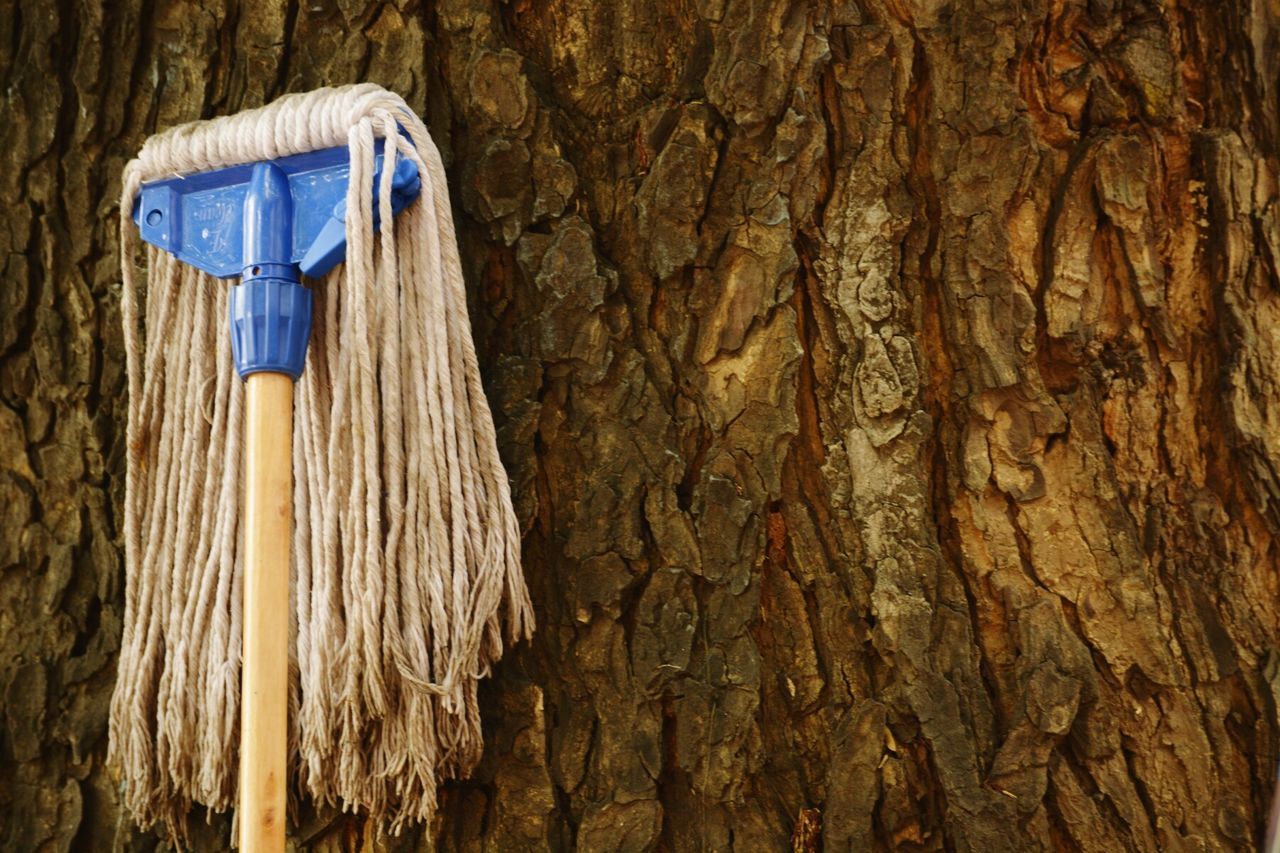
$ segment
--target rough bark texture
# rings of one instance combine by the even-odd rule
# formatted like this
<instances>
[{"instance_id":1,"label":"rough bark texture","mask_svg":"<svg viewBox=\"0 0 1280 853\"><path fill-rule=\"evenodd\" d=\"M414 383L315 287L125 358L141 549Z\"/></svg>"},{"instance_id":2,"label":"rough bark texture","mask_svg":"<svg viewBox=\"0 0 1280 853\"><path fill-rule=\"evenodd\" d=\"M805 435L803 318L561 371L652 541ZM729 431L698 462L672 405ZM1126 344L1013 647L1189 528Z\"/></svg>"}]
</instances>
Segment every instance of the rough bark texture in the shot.
<instances>
[{"instance_id":1,"label":"rough bark texture","mask_svg":"<svg viewBox=\"0 0 1280 853\"><path fill-rule=\"evenodd\" d=\"M0 200L0 688L0 848L148 849L155 841L130 831L102 757L121 615L122 371L115 202L122 164L155 128L260 104L281 92L367 79L397 89L421 110L449 159L479 346L522 521L540 631L485 688L487 756L474 781L450 786L437 824L395 844L402 849L485 850L1236 850L1258 839L1278 748L1280 542L1279 7L1266 0L830 0L471 0L228 4L0 1ZM305 813L298 844L332 851L360 840L359 818ZM226 844L225 818L195 835L210 850Z\"/></svg>"}]
</instances>

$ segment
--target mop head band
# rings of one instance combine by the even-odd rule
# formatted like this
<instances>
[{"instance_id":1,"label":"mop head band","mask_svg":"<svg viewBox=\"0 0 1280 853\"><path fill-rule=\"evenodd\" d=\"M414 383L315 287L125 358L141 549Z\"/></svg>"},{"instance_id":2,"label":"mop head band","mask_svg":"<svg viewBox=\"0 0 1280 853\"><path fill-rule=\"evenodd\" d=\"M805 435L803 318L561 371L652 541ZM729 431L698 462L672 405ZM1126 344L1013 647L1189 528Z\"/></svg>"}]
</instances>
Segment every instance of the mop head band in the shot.
<instances>
[{"instance_id":1,"label":"mop head band","mask_svg":"<svg viewBox=\"0 0 1280 853\"><path fill-rule=\"evenodd\" d=\"M119 774L126 805L143 828L159 823L180 840L193 802L221 812L236 806L241 636L243 386L232 363L226 318L229 285L147 246L145 300L140 292L139 237L127 215L143 182L346 144L350 153L345 262L314 283L315 317L306 366L294 389L294 521L291 584L291 642L289 740L290 789L321 804L362 812L392 834L435 813L439 780L468 775L482 751L476 687L505 646L531 633L534 619L519 563L520 535L476 362L443 167L425 127L400 98L372 84L289 95L259 110L174 128L151 138L125 171L121 204L122 300L129 393L125 511L126 603L118 678L111 705L109 761ZM373 200L374 142L382 137L387 159L410 158L422 177L421 197L393 218L388 191ZM374 207L388 227L374 233Z\"/></svg>"}]
</instances>

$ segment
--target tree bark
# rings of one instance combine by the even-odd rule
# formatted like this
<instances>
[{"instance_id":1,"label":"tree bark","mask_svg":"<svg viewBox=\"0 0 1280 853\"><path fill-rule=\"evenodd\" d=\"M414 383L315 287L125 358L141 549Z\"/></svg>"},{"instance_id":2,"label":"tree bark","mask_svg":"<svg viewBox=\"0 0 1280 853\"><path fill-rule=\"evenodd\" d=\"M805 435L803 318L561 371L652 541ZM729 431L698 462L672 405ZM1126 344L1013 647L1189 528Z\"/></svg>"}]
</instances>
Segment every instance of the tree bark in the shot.
<instances>
[{"instance_id":1,"label":"tree bark","mask_svg":"<svg viewBox=\"0 0 1280 853\"><path fill-rule=\"evenodd\" d=\"M490 850L1239 850L1260 840L1280 743L1280 336L1280 113L1277 5L1259 0L820 0L489 0L197 3L0 0L0 200L0 650L0 845L7 849L150 849L156 840L131 830L102 757L122 614L123 365L118 298L117 200L121 166L156 128L258 105L284 92L370 79L401 92L425 117L448 160L477 341L522 524L539 630L485 686L487 756L472 781L449 784L438 820L393 849ZM338 850L360 841L361 819L303 808L294 839L306 849ZM197 847L224 848L229 822L192 815Z\"/></svg>"}]
</instances>

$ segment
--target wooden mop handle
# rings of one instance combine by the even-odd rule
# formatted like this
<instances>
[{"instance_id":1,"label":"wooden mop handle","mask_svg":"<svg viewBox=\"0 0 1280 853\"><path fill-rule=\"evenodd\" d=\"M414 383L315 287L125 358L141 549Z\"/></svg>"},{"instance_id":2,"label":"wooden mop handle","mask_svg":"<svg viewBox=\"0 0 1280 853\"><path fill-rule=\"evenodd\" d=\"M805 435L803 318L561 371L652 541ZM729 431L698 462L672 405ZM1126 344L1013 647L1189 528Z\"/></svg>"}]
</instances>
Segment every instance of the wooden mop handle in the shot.
<instances>
[{"instance_id":1,"label":"wooden mop handle","mask_svg":"<svg viewBox=\"0 0 1280 853\"><path fill-rule=\"evenodd\" d=\"M282 373L260 372L246 378L245 485L244 527L245 535L239 820L239 847L246 853L279 853L285 848L289 616L290 543L292 531L292 378Z\"/></svg>"}]
</instances>

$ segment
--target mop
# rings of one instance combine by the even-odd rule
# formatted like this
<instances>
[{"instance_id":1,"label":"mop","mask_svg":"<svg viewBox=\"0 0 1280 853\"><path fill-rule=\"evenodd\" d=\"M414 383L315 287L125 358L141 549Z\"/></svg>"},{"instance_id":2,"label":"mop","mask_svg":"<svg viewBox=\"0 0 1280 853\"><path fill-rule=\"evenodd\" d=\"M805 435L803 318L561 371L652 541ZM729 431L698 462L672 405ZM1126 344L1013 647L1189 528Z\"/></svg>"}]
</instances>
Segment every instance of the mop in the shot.
<instances>
[{"instance_id":1,"label":"mop","mask_svg":"<svg viewBox=\"0 0 1280 853\"><path fill-rule=\"evenodd\" d=\"M520 535L476 362L442 162L424 125L401 98L372 84L286 96L260 109L177 127L151 137L124 172L121 206L122 308L128 383L127 474L124 510L126 604L118 676L111 706L109 758L128 810L143 829L158 825L180 842L193 803L214 811L236 810L238 842L245 850L283 850L287 802L301 794L324 806L360 813L391 834L434 816L440 781L469 775L482 751L477 685L509 644L531 635L534 618L519 563Z\"/></svg>"}]
</instances>

